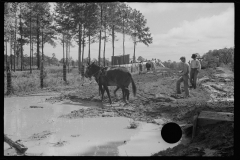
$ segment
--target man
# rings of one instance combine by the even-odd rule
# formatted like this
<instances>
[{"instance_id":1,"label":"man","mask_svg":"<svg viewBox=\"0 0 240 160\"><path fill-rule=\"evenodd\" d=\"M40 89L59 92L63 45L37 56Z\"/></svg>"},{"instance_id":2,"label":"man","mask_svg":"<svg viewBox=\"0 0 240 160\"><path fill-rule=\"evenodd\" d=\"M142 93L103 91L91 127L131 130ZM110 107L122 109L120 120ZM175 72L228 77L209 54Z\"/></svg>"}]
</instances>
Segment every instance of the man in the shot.
<instances>
[{"instance_id":1,"label":"man","mask_svg":"<svg viewBox=\"0 0 240 160\"><path fill-rule=\"evenodd\" d=\"M180 58L181 62L180 67L182 71L181 70L180 76L181 76L177 81L177 86L176 84L177 90L177 94L181 94L180 86L181 82L184 82L185 98L189 97L188 81L189 77L189 66L186 62L186 58L184 57L182 57Z\"/></svg>"},{"instance_id":2,"label":"man","mask_svg":"<svg viewBox=\"0 0 240 160\"><path fill-rule=\"evenodd\" d=\"M139 74L143 73L142 72L142 60L139 64Z\"/></svg>"},{"instance_id":3,"label":"man","mask_svg":"<svg viewBox=\"0 0 240 160\"><path fill-rule=\"evenodd\" d=\"M196 59L197 55L196 54L192 54L192 57L191 58L193 59L190 64L190 69L191 67L190 72L190 79L191 87L189 88L193 88L196 89L197 76L199 72L201 69L201 65L199 61L199 60Z\"/></svg>"},{"instance_id":4,"label":"man","mask_svg":"<svg viewBox=\"0 0 240 160\"><path fill-rule=\"evenodd\" d=\"M154 74L156 73L154 60L152 60L151 63L151 67Z\"/></svg>"},{"instance_id":5,"label":"man","mask_svg":"<svg viewBox=\"0 0 240 160\"><path fill-rule=\"evenodd\" d=\"M150 60L148 60L146 64L147 72L150 71L151 66L152 68Z\"/></svg>"}]
</instances>

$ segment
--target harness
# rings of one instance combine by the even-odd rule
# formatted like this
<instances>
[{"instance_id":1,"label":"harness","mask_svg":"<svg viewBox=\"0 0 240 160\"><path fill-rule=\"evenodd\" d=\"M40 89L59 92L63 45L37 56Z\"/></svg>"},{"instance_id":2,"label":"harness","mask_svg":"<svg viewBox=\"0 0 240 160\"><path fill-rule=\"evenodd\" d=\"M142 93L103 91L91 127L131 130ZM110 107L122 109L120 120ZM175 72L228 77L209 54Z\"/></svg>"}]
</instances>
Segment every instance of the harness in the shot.
<instances>
[{"instance_id":1,"label":"harness","mask_svg":"<svg viewBox=\"0 0 240 160\"><path fill-rule=\"evenodd\" d=\"M97 71L93 74L91 75L95 77L97 73L101 72L101 69Z\"/></svg>"},{"instance_id":2,"label":"harness","mask_svg":"<svg viewBox=\"0 0 240 160\"><path fill-rule=\"evenodd\" d=\"M102 73L102 69L106 69L104 68L99 68L101 69L97 71L93 74L91 75L94 76L97 82L98 84L99 82L98 81L100 76L103 72Z\"/></svg>"}]
</instances>

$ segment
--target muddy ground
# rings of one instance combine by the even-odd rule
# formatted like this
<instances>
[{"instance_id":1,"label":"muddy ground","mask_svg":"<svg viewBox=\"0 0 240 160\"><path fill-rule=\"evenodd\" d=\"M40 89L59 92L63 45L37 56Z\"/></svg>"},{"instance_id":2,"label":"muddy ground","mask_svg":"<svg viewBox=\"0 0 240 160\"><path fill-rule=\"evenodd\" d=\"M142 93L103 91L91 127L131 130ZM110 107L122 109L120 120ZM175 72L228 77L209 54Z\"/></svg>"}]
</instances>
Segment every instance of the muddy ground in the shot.
<instances>
[{"instance_id":1,"label":"muddy ground","mask_svg":"<svg viewBox=\"0 0 240 160\"><path fill-rule=\"evenodd\" d=\"M137 74L133 75L133 78L137 87L137 93L136 97L132 97L131 85L129 86L130 90L130 103L125 106L121 99L121 91L117 91L117 98L113 96L113 91L115 87L110 87L111 96L114 102L113 107L94 109L90 109L84 112L90 117L94 116L114 116L110 114L103 115L103 113L115 113L115 116L121 116L133 118L134 120L152 123L167 123L162 119L168 119L182 125L192 123L193 116L203 111L229 112L234 113L234 102L233 98L234 94L234 78L233 73L228 70L219 67L216 69L212 69L202 70L199 75L199 83L197 89L190 89L190 98L183 98L184 91L182 85L182 95L175 94L176 82L178 77L175 70L167 70L171 73L170 76L165 77L159 72L156 74L149 73L145 74ZM178 155L190 156L195 155L220 156L233 155L233 124L226 123L228 124L219 124L205 127L190 144L185 145L181 144L171 149L154 154L156 155L167 155L171 156ZM72 101L86 100L87 101L100 101L98 94L97 84L93 82L91 84L87 83L80 85L79 89L63 95L61 97L53 98L54 100L69 99ZM82 110L78 110L63 116L70 118L80 117L84 114ZM114 109L114 105L124 105L124 108L118 109ZM108 105L108 99L106 94L105 96L104 103Z\"/></svg>"},{"instance_id":2,"label":"muddy ground","mask_svg":"<svg viewBox=\"0 0 240 160\"><path fill-rule=\"evenodd\" d=\"M113 91L116 87L109 87L113 104L110 106L106 93L103 103L97 107L84 109L74 110L66 114L61 115L60 118L77 119L83 117L129 117L136 121L139 121L158 124L163 124L172 121L182 125L191 124L194 115L198 114L203 111L229 112L234 113L234 78L233 73L225 69L218 67L220 68L202 70L199 75L199 81L197 89L190 89L190 98L183 98L184 93L183 84L181 84L183 93L180 95L176 93L176 82L178 78L177 71L165 69L171 74L165 78L162 74L163 69L155 74L151 73L139 74L132 75L137 87L137 93L136 97L133 97L131 84L129 85L130 93L129 104L125 104L122 100L121 89L117 93L117 97L113 97ZM153 154L155 156L229 156L233 155L233 139L234 127L233 123L228 122L205 126L196 136L194 140L185 144L180 144L173 148ZM91 81L87 80L83 83L79 84L79 88L71 88L61 91L61 95L45 99L48 102L55 103L67 100L74 102L90 101L95 102L101 102L96 81L95 83L93 78Z\"/></svg>"}]
</instances>

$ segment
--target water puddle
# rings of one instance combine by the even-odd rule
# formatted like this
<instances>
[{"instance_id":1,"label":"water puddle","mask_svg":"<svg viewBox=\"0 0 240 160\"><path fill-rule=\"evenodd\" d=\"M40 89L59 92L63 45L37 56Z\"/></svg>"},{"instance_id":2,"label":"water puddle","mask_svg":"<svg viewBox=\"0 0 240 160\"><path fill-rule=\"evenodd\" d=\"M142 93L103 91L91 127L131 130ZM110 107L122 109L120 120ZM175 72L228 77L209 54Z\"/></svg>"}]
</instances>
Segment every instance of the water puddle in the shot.
<instances>
[{"instance_id":1,"label":"water puddle","mask_svg":"<svg viewBox=\"0 0 240 160\"><path fill-rule=\"evenodd\" d=\"M52 104L44 101L50 96L32 96L30 97L13 97L4 99L4 134L5 134L14 141L20 139L22 144L28 148L26 155L60 156L149 156L154 153L158 152L177 145L177 143L173 144L167 144L161 137L161 127L162 126L150 123L139 122L139 126L135 129L129 129L128 127L130 124L129 118L121 117L108 117L86 118L66 119L68 118L59 118L60 115L69 113L74 110L89 107L100 107L92 103L84 103L86 102L73 103L68 101L60 102ZM9 145L4 142L4 152L9 151Z\"/></svg>"},{"instance_id":2,"label":"water puddle","mask_svg":"<svg viewBox=\"0 0 240 160\"><path fill-rule=\"evenodd\" d=\"M170 147L171 148L177 145L178 145L178 143L170 144L167 143L162 139L161 134L161 127L157 125L150 123L143 123L140 131L136 135L132 136L129 142L125 145L120 146L119 149L119 156L149 156L160 151L160 150L164 150Z\"/></svg>"}]
</instances>

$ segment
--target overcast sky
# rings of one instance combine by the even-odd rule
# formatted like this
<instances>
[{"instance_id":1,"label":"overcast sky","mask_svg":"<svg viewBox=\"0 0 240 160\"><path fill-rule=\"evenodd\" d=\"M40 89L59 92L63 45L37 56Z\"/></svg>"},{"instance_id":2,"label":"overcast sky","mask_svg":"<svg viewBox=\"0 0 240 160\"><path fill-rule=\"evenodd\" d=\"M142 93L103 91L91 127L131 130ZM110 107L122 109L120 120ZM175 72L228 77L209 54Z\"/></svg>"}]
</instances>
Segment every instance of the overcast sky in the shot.
<instances>
[{"instance_id":1,"label":"overcast sky","mask_svg":"<svg viewBox=\"0 0 240 160\"><path fill-rule=\"evenodd\" d=\"M193 53L198 53L202 55L210 50L219 49L226 47L234 47L234 3L139 3L133 2L135 3L127 3L131 8L139 10L147 20L147 25L150 29L153 39L153 43L148 46L139 43L136 47L136 57L141 56L147 59L157 58L163 61L171 60L174 61L179 61L180 56L186 56L188 61ZM44 48L44 54L51 56L54 52L59 60L62 58L62 47L59 43L56 48L46 44ZM119 55L123 53L122 34L117 34L118 41L115 42L115 55ZM133 43L129 36L126 36L125 41L125 54L130 54L131 58L133 55ZM98 43L91 45L91 58L97 58L99 45ZM112 52L112 46L111 41L106 44L106 58L111 58ZM71 55L74 60L77 60L78 48L77 46L71 49ZM24 54L29 54L29 46L25 45L24 48ZM88 46L85 49L84 57L88 56ZM103 40L102 43L102 50L101 54L103 54Z\"/></svg>"}]
</instances>

